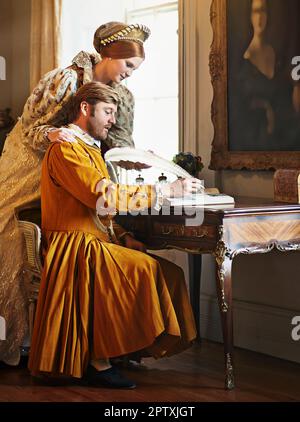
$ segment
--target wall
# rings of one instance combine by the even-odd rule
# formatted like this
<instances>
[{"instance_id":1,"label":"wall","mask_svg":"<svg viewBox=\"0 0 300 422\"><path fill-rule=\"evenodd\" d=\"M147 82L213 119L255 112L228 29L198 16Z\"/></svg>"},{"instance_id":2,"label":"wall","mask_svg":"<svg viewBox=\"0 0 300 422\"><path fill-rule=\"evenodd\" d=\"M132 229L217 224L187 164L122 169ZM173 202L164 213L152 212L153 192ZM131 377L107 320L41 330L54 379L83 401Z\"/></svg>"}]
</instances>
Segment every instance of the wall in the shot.
<instances>
[{"instance_id":1,"label":"wall","mask_svg":"<svg viewBox=\"0 0 300 422\"><path fill-rule=\"evenodd\" d=\"M300 362L300 342L294 342L291 338L291 320L294 315L300 315L300 304L299 252L282 254L277 251L266 255L246 256L239 256L233 265L233 284L235 339L235 345L253 350ZM216 185L227 194L273 198L272 172L229 171L215 172L208 170L213 130L210 114L210 107L213 94L210 79L208 63L210 47L212 40L212 31L210 23L210 10L211 0L201 0L198 5L199 9L198 13L199 71L199 127L198 152L203 158L205 165L203 175L207 187ZM220 341L222 337L215 290L215 272L213 259L209 256L203 256L203 263L201 298L201 335L214 340Z\"/></svg>"},{"instance_id":2,"label":"wall","mask_svg":"<svg viewBox=\"0 0 300 422\"><path fill-rule=\"evenodd\" d=\"M11 24L12 18L12 3L7 0L0 0L0 56L4 57L6 62L6 80L0 80L0 109L8 107L11 107L12 100L11 97L11 90L12 54L12 28Z\"/></svg>"},{"instance_id":3,"label":"wall","mask_svg":"<svg viewBox=\"0 0 300 422\"><path fill-rule=\"evenodd\" d=\"M12 26L13 38L12 61L13 65L12 74L12 108L14 116L20 116L22 113L24 104L30 93L30 68L29 64L30 50L30 25L31 13L30 0L12 0L13 10L13 19Z\"/></svg>"},{"instance_id":4,"label":"wall","mask_svg":"<svg viewBox=\"0 0 300 422\"><path fill-rule=\"evenodd\" d=\"M9 106L12 110L12 114L15 118L21 115L24 104L29 94L29 63L30 41L30 0L0 0L0 54L6 58L7 69L6 76L6 81L0 81L0 108Z\"/></svg>"}]
</instances>

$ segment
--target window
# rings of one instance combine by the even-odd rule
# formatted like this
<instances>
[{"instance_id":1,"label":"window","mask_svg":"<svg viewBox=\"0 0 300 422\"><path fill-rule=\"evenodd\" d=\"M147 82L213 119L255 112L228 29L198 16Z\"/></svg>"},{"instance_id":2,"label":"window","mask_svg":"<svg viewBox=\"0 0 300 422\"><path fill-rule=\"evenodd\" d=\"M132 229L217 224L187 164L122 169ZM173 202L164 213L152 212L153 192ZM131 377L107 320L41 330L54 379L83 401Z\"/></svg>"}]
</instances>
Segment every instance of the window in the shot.
<instances>
[{"instance_id":1,"label":"window","mask_svg":"<svg viewBox=\"0 0 300 422\"><path fill-rule=\"evenodd\" d=\"M131 1L125 0L114 0L110 2L103 0L62 0L62 30L61 37L62 41L61 52L61 58L60 63L62 67L69 66L73 58L78 53L82 50L90 52L94 52L93 43L93 36L96 29L103 23L111 21L125 21L126 17L126 3L131 3Z\"/></svg>"},{"instance_id":2,"label":"window","mask_svg":"<svg viewBox=\"0 0 300 422\"><path fill-rule=\"evenodd\" d=\"M134 138L136 147L153 151L163 157L170 160L178 151L178 36L177 32L178 26L178 7L177 2L165 3L145 8L127 11L127 19L128 23L141 22L151 28L151 36L145 44L146 60L132 78L128 79L127 84L129 88L134 94L136 103L135 107ZM144 177L148 175L149 171L144 171ZM145 0L140 3L147 3Z\"/></svg>"},{"instance_id":3,"label":"window","mask_svg":"<svg viewBox=\"0 0 300 422\"><path fill-rule=\"evenodd\" d=\"M179 141L178 136L178 6L177 1L151 0L115 0L111 2L93 0L63 0L62 27L62 66L68 66L73 58L80 50L93 51L92 42L95 29L103 23L109 21L124 21L129 23L143 23L151 28L151 36L145 44L146 60L126 83L134 95L135 101L134 139L136 147L146 150L151 150L169 160L178 152ZM154 182L161 171L151 169L142 172L146 182ZM128 180L129 182L138 175L133 171ZM84 1L85 8L81 7Z\"/></svg>"}]
</instances>

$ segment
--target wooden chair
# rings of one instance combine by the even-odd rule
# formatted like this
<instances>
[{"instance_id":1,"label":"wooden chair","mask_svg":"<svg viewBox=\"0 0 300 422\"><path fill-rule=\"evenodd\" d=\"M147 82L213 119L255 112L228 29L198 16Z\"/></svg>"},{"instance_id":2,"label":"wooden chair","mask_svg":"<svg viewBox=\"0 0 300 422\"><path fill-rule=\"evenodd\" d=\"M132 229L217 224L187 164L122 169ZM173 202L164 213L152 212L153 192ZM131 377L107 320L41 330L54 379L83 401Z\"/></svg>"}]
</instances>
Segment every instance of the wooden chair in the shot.
<instances>
[{"instance_id":1,"label":"wooden chair","mask_svg":"<svg viewBox=\"0 0 300 422\"><path fill-rule=\"evenodd\" d=\"M23 270L26 276L26 287L29 303L28 313L29 321L29 334L31 338L33 328L35 312L39 289L41 278L42 267L41 250L41 211L39 202L30 202L16 209L15 214L19 228L23 236L25 255L25 260L23 266Z\"/></svg>"}]
</instances>

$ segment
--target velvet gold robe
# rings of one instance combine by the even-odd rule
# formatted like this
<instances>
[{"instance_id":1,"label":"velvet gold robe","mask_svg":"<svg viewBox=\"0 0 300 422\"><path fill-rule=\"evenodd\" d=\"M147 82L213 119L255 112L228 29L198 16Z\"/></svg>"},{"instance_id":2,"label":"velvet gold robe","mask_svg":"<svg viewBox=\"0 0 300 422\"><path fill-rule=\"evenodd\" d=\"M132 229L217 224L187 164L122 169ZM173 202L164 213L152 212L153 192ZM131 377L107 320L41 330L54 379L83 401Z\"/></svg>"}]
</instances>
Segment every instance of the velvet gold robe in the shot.
<instances>
[{"instance_id":1,"label":"velvet gold robe","mask_svg":"<svg viewBox=\"0 0 300 422\"><path fill-rule=\"evenodd\" d=\"M115 239L110 238L105 228L110 224L111 217L101 217L98 225L95 209L99 201L110 206L111 197L109 176L104 162L98 149L88 145L78 138L78 144L63 143L51 145L43 161L41 186L42 208L42 227L44 247L44 266L37 307L29 361L29 368L33 374L44 372L82 378L90 359L115 357L138 351L157 357L174 354L190 346L196 335L195 325L182 270L171 262L122 246L121 239L124 230L114 223ZM121 209L132 203L131 198L137 196L140 208L150 207L156 199L155 189L150 186L130 186L114 185L118 195L117 208Z\"/></svg>"}]
</instances>

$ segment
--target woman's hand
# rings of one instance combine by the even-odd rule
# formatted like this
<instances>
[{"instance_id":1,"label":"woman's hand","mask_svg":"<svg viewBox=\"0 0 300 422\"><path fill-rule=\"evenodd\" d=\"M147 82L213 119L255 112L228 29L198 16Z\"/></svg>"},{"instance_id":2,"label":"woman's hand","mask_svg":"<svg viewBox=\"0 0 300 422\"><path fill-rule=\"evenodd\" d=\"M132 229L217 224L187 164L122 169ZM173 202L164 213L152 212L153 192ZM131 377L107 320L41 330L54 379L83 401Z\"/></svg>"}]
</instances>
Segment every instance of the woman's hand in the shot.
<instances>
[{"instance_id":1,"label":"woman's hand","mask_svg":"<svg viewBox=\"0 0 300 422\"><path fill-rule=\"evenodd\" d=\"M77 142L72 132L66 128L60 128L58 129L50 130L47 135L47 137L51 143L57 142L58 143L68 142L73 143L77 143Z\"/></svg>"},{"instance_id":2,"label":"woman's hand","mask_svg":"<svg viewBox=\"0 0 300 422\"><path fill-rule=\"evenodd\" d=\"M178 179L172 183L168 184L162 185L162 192L163 196L170 197L180 197L194 193L202 193L204 192L204 188L201 180L200 180L196 178L187 178L183 179Z\"/></svg>"}]
</instances>

